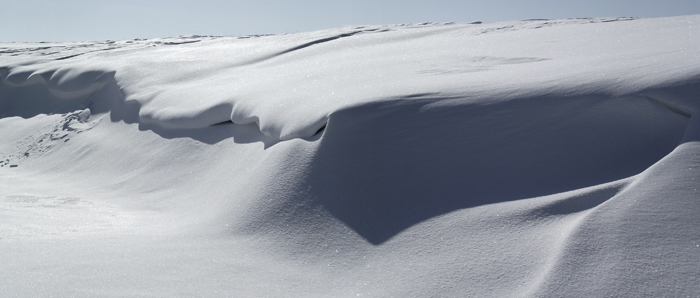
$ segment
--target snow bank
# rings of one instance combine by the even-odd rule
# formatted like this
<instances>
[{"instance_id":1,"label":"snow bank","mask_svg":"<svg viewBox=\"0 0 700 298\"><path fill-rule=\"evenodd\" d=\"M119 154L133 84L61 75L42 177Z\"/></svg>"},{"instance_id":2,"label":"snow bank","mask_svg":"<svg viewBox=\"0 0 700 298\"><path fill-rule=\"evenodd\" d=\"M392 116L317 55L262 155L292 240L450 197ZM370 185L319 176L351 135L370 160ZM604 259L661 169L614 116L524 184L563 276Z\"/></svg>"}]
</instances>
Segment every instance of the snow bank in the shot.
<instances>
[{"instance_id":1,"label":"snow bank","mask_svg":"<svg viewBox=\"0 0 700 298\"><path fill-rule=\"evenodd\" d=\"M363 296L693 296L700 292L697 285L700 238L696 240L700 130L700 39L700 16L658 19L599 19L537 20L487 24L431 24L351 27L307 33L269 36L223 37L190 36L164 39L50 44L0 44L0 265L0 288L9 296Z\"/></svg>"},{"instance_id":2,"label":"snow bank","mask_svg":"<svg viewBox=\"0 0 700 298\"><path fill-rule=\"evenodd\" d=\"M134 100L141 106L140 121L170 128L200 128L228 120L242 124L256 122L264 134L282 140L311 136L325 124L328 114L342 108L364 103L419 94L437 93L469 102L501 100L541 93L571 95L597 93L620 95L695 77L696 66L688 61L696 61L698 43L688 37L696 33L693 25L679 32L676 27L692 24L693 18L679 18L664 21L640 20L632 22L601 19L585 20L519 22L489 25L477 24L460 25L456 24L396 27L359 27L300 34L246 38L195 39L183 44L173 41L151 41L146 48L142 42L50 61L44 63L4 68L4 82L23 85L37 83L43 78L56 97L64 98L66 90L91 92L114 71L127 101ZM531 75L535 69L540 75ZM519 46L493 46L515 44Z\"/></svg>"}]
</instances>

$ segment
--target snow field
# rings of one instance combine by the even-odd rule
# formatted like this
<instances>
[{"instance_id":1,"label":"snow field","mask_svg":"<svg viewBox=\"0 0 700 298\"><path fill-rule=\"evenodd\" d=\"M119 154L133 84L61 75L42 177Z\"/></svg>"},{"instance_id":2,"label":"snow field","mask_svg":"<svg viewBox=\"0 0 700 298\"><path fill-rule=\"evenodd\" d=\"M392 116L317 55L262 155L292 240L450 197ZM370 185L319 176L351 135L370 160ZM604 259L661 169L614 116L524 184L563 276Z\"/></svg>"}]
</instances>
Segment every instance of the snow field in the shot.
<instances>
[{"instance_id":1,"label":"snow field","mask_svg":"<svg viewBox=\"0 0 700 298\"><path fill-rule=\"evenodd\" d=\"M658 19L604 19L540 20L487 24L437 24L351 27L299 34L223 38L194 36L167 39L65 44L0 44L0 290L8 297L44 296L187 297L193 296L410 297L695 296L698 292L700 240L697 236L700 165L700 56L699 16Z\"/></svg>"}]
</instances>

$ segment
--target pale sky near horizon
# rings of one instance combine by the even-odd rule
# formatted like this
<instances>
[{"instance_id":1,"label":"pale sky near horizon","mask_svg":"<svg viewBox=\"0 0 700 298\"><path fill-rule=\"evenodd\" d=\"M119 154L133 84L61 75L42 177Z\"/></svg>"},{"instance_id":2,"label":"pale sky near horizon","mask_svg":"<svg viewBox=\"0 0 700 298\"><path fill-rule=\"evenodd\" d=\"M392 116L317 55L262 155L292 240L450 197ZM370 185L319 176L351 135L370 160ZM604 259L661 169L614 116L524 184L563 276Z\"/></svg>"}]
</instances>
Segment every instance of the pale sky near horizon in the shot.
<instances>
[{"instance_id":1,"label":"pale sky near horizon","mask_svg":"<svg viewBox=\"0 0 700 298\"><path fill-rule=\"evenodd\" d=\"M118 0L112 1L90 0L0 0L0 42L77 41L120 40L138 38L172 37L182 35L214 35L237 36L253 34L277 34L309 31L353 25L396 24L430 22L492 22L531 19L548 19L594 17L661 17L700 14L700 0L604 0L570 1L535 0L523 1L512 0L472 1L444 0L422 1L409 0L367 1L306 0L298 1L260 0L256 1L238 0L227 1L219 0Z\"/></svg>"}]
</instances>

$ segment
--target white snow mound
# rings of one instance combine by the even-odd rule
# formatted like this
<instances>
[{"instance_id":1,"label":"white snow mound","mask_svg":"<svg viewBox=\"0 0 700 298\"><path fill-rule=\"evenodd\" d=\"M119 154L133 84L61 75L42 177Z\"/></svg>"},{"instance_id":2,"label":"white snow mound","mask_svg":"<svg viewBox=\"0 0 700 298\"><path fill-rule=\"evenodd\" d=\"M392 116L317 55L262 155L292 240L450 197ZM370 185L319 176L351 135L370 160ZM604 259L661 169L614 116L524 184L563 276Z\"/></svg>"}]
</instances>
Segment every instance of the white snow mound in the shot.
<instances>
[{"instance_id":1,"label":"white snow mound","mask_svg":"<svg viewBox=\"0 0 700 298\"><path fill-rule=\"evenodd\" d=\"M700 292L700 240L698 236L700 193L700 37L700 15L658 19L608 18L522 21L486 24L427 24L352 27L297 34L233 37L186 36L160 39L71 43L0 43L0 287L4 297L57 296L358 297L484 297L697 296Z\"/></svg>"}]
</instances>

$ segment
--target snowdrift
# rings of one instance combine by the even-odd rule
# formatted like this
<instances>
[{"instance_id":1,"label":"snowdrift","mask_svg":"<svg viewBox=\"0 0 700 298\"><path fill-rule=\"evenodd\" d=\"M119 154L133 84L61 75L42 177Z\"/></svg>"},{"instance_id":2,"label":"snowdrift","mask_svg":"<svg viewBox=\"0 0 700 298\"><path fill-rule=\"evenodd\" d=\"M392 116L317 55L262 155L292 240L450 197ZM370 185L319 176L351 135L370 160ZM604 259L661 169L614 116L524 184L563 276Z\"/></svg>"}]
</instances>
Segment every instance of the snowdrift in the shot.
<instances>
[{"instance_id":1,"label":"snowdrift","mask_svg":"<svg viewBox=\"0 0 700 298\"><path fill-rule=\"evenodd\" d=\"M299 34L234 37L188 36L162 39L73 43L0 44L0 287L5 297L48 296L191 296L408 297L697 296L700 292L700 216L700 38L700 15L659 19L599 19L535 20L487 24L429 24L351 27Z\"/></svg>"}]
</instances>

